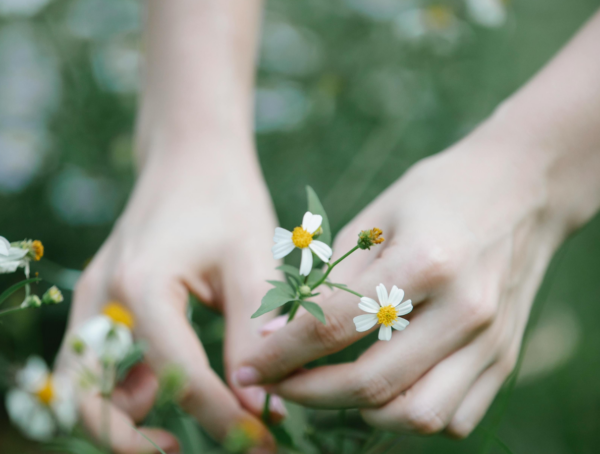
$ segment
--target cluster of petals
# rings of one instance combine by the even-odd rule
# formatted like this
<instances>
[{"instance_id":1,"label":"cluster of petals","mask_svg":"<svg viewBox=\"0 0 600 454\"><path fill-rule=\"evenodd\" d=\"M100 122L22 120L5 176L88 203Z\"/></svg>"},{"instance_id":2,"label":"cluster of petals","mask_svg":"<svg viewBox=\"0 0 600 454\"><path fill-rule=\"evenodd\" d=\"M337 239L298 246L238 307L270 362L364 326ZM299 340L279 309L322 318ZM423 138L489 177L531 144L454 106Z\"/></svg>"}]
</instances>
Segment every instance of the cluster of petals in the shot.
<instances>
[{"instance_id":1,"label":"cluster of petals","mask_svg":"<svg viewBox=\"0 0 600 454\"><path fill-rule=\"evenodd\" d=\"M5 238L0 235L0 274L11 273L16 271L20 267L24 267L28 260L27 255L29 250L18 247L12 246L10 242Z\"/></svg>"},{"instance_id":2,"label":"cluster of petals","mask_svg":"<svg viewBox=\"0 0 600 454\"><path fill-rule=\"evenodd\" d=\"M16 387L7 392L6 401L6 408L11 420L27 437L39 441L48 441L60 431L67 432L71 430L77 421L76 401L71 384L67 377L52 375L43 359L35 356L29 358L25 366L16 375Z\"/></svg>"},{"instance_id":3,"label":"cluster of petals","mask_svg":"<svg viewBox=\"0 0 600 454\"><path fill-rule=\"evenodd\" d=\"M278 226L275 230L274 240L275 244L271 250L275 259L280 259L288 255L296 248L301 249L302 253L299 274L305 276L309 275L312 269L313 261L312 252L324 262L328 263L332 255L332 249L325 243L312 238L319 230L323 220L322 216L306 212L303 218L301 226L295 228L293 233Z\"/></svg>"},{"instance_id":4,"label":"cluster of petals","mask_svg":"<svg viewBox=\"0 0 600 454\"><path fill-rule=\"evenodd\" d=\"M411 312L413 308L411 300L402 301L404 297L404 291L393 285L389 296L386 288L383 284L379 284L375 289L380 303L368 297L361 297L358 307L368 314L358 316L353 319L357 331L362 332L370 330L377 324L381 324L378 336L380 340L390 341L392 334L392 328L400 331L405 329L410 322L400 317Z\"/></svg>"}]
</instances>

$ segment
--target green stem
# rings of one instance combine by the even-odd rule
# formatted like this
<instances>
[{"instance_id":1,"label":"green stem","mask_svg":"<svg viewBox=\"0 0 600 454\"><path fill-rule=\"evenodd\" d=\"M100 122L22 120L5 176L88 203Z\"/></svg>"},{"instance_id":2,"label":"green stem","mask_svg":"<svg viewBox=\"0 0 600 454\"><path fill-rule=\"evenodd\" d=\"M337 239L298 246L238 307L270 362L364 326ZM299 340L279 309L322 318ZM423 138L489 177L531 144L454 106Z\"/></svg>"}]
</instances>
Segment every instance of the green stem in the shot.
<instances>
[{"instance_id":1,"label":"green stem","mask_svg":"<svg viewBox=\"0 0 600 454\"><path fill-rule=\"evenodd\" d=\"M301 303L301 301L299 300L295 300L297 301L294 301L291 309L289 313L287 323L289 323L292 321L296 314L297 310L298 310Z\"/></svg>"},{"instance_id":2,"label":"green stem","mask_svg":"<svg viewBox=\"0 0 600 454\"><path fill-rule=\"evenodd\" d=\"M4 316L5 315L23 310L29 309L30 308L29 306L23 307L19 307L21 306L17 307L0 311L0 317Z\"/></svg>"},{"instance_id":3,"label":"green stem","mask_svg":"<svg viewBox=\"0 0 600 454\"><path fill-rule=\"evenodd\" d=\"M268 425L270 424L270 406L271 394L267 392L265 399L263 407L262 415L262 419L265 424Z\"/></svg>"},{"instance_id":4,"label":"green stem","mask_svg":"<svg viewBox=\"0 0 600 454\"><path fill-rule=\"evenodd\" d=\"M345 409L341 409L338 414L339 418L339 422L340 430L338 436L337 445L338 443L338 448L337 450L338 454L343 454L344 448L344 429L345 423L346 411Z\"/></svg>"},{"instance_id":5,"label":"green stem","mask_svg":"<svg viewBox=\"0 0 600 454\"><path fill-rule=\"evenodd\" d=\"M328 268L326 272L323 276L318 282L311 286L311 290L313 290L323 284L334 267L354 252L360 247L356 246L353 248L344 255L337 260L331 264L328 264Z\"/></svg>"},{"instance_id":6,"label":"green stem","mask_svg":"<svg viewBox=\"0 0 600 454\"><path fill-rule=\"evenodd\" d=\"M329 284L332 286L339 289L355 295L361 298L364 296L361 294L352 290L347 287L341 285L335 284Z\"/></svg>"}]
</instances>

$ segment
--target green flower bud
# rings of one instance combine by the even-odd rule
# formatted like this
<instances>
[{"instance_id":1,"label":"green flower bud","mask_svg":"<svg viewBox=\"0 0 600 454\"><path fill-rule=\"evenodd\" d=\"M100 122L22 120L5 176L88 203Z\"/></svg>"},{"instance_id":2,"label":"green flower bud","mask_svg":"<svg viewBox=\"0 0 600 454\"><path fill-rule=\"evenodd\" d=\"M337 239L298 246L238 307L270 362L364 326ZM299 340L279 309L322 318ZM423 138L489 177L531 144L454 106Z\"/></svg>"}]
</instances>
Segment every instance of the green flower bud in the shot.
<instances>
[{"instance_id":1,"label":"green flower bud","mask_svg":"<svg viewBox=\"0 0 600 454\"><path fill-rule=\"evenodd\" d=\"M87 347L85 343L82 339L78 337L74 337L71 341L70 345L72 350L76 355L80 356L84 354L86 350Z\"/></svg>"},{"instance_id":2,"label":"green flower bud","mask_svg":"<svg viewBox=\"0 0 600 454\"><path fill-rule=\"evenodd\" d=\"M42 301L40 299L37 295L29 295L23 302L21 306L22 307L39 307L42 305Z\"/></svg>"},{"instance_id":3,"label":"green flower bud","mask_svg":"<svg viewBox=\"0 0 600 454\"><path fill-rule=\"evenodd\" d=\"M370 230L364 230L359 233L359 238L357 242L358 247L363 250L370 249L374 245L381 244L385 239L381 236L383 232L379 228L374 228Z\"/></svg>"},{"instance_id":4,"label":"green flower bud","mask_svg":"<svg viewBox=\"0 0 600 454\"><path fill-rule=\"evenodd\" d=\"M47 290L44 294L42 298L42 302L45 304L56 304L60 303L64 300L63 296L61 292L56 286L53 286Z\"/></svg>"},{"instance_id":5,"label":"green flower bud","mask_svg":"<svg viewBox=\"0 0 600 454\"><path fill-rule=\"evenodd\" d=\"M301 285L299 288L299 292L301 296L310 296L312 292L310 286L306 285Z\"/></svg>"}]
</instances>

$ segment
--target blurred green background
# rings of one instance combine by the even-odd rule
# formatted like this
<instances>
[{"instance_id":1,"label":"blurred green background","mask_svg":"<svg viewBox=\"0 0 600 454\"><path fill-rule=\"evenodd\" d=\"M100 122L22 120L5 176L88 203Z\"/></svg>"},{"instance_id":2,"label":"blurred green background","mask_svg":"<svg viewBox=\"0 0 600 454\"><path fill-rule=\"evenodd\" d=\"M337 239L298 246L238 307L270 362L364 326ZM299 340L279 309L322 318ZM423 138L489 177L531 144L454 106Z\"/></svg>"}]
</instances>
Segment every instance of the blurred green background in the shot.
<instances>
[{"instance_id":1,"label":"blurred green background","mask_svg":"<svg viewBox=\"0 0 600 454\"><path fill-rule=\"evenodd\" d=\"M466 134L533 74L567 41L600 4L597 0L437 0L271 0L266 4L257 89L256 124L259 155L282 225L293 225L305 200L304 186L309 183L321 196L335 232L417 160L442 150ZM134 184L134 168L131 156L132 133L139 87L141 4L133 0L0 0L0 234L14 241L25 237L43 240L47 258L36 267L45 277L63 287L69 302L69 287L108 235ZM522 372L498 427L498 435L514 453L543 454L597 453L600 442L600 360L600 330L600 222L597 218L564 245L539 295ZM57 351L66 322L68 303L14 316L0 326L0 351L7 360L18 363L34 352L51 361ZM502 394L477 433L462 443L440 437L402 437L391 452L426 453L479 453L486 430L494 430L506 400ZM4 410L0 410L0 453L44 452L22 439L9 424ZM219 369L222 325L217 316L198 318L211 359ZM16 276L0 276L0 290L16 280ZM350 424L360 424L349 414ZM496 445L492 452L506 452Z\"/></svg>"}]
</instances>

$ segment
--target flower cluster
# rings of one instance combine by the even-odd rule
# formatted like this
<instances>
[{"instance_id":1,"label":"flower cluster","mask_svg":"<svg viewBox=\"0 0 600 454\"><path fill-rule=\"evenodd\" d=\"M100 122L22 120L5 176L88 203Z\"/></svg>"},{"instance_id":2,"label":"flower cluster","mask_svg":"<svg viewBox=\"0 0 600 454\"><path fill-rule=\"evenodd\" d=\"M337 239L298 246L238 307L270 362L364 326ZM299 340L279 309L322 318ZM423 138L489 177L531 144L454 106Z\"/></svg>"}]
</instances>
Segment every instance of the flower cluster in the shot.
<instances>
[{"instance_id":1,"label":"flower cluster","mask_svg":"<svg viewBox=\"0 0 600 454\"><path fill-rule=\"evenodd\" d=\"M6 407L11 420L26 436L39 441L47 441L60 431L70 431L76 423L77 417L75 401L71 384L66 377L52 375L43 359L35 356L29 358L25 366L16 375L16 387L10 390L6 397Z\"/></svg>"},{"instance_id":2,"label":"flower cluster","mask_svg":"<svg viewBox=\"0 0 600 454\"><path fill-rule=\"evenodd\" d=\"M38 261L44 256L44 248L42 243L38 240L25 240L18 242L11 243L5 238L0 235L0 274L15 272L19 268L25 268L27 277L29 273L29 263L32 261Z\"/></svg>"}]
</instances>

